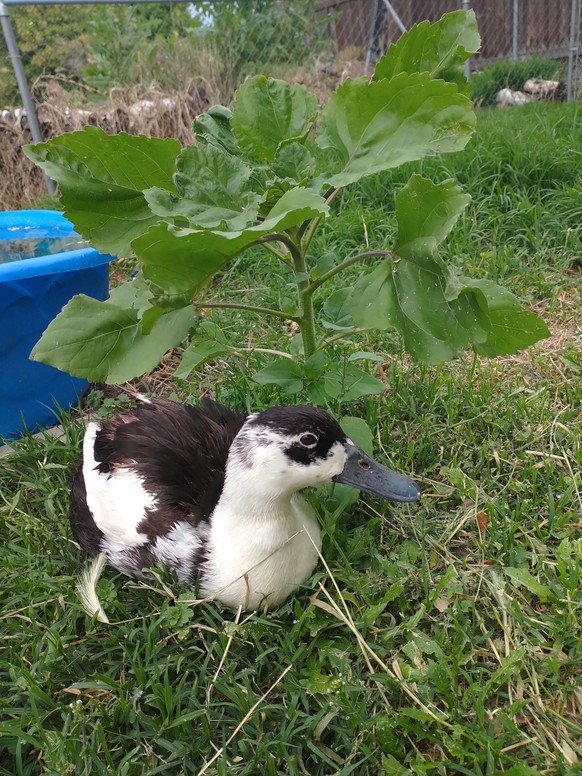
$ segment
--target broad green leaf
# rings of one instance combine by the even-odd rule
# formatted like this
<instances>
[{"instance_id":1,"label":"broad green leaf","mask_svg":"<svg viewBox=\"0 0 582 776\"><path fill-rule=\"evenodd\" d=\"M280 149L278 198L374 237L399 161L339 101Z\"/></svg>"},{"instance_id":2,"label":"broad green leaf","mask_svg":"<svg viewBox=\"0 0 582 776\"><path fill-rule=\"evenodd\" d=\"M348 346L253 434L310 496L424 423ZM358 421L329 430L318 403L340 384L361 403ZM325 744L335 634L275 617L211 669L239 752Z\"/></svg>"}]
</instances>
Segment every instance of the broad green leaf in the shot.
<instances>
[{"instance_id":1,"label":"broad green leaf","mask_svg":"<svg viewBox=\"0 0 582 776\"><path fill-rule=\"evenodd\" d=\"M485 342L476 344L475 349L479 354L490 357L513 354L528 347L542 339L549 337L551 333L543 320L532 311L524 310L517 299L512 293L491 281L482 279L476 280L460 276L459 281L482 292L487 302L490 325L488 336Z\"/></svg>"},{"instance_id":2,"label":"broad green leaf","mask_svg":"<svg viewBox=\"0 0 582 776\"><path fill-rule=\"evenodd\" d=\"M417 256L436 256L436 248L448 235L459 217L469 203L471 198L456 182L451 180L437 184L416 174L411 177L406 185L396 197L396 213L398 225L398 233L395 252L401 257L413 260Z\"/></svg>"},{"instance_id":3,"label":"broad green leaf","mask_svg":"<svg viewBox=\"0 0 582 776\"><path fill-rule=\"evenodd\" d=\"M351 416L344 416L339 422L343 430L350 438L357 445L369 455L373 456L374 441L372 432L369 426L363 419Z\"/></svg>"},{"instance_id":4,"label":"broad green leaf","mask_svg":"<svg viewBox=\"0 0 582 776\"><path fill-rule=\"evenodd\" d=\"M385 359L381 356L375 353L368 351L356 351L348 357L348 361L356 361L360 360L367 361L373 361L379 363L383 363Z\"/></svg>"},{"instance_id":5,"label":"broad green leaf","mask_svg":"<svg viewBox=\"0 0 582 776\"><path fill-rule=\"evenodd\" d=\"M347 331L353 329L354 323L351 311L351 307L353 300L353 289L343 288L335 291L328 296L325 301L323 307L323 312L325 319L321 324L326 328L340 331L344 330Z\"/></svg>"},{"instance_id":6,"label":"broad green leaf","mask_svg":"<svg viewBox=\"0 0 582 776\"><path fill-rule=\"evenodd\" d=\"M312 176L316 166L316 161L310 150L304 144L297 142L292 142L281 147L275 156L273 168L276 175L282 178L289 178L299 183L304 183Z\"/></svg>"},{"instance_id":7,"label":"broad green leaf","mask_svg":"<svg viewBox=\"0 0 582 776\"><path fill-rule=\"evenodd\" d=\"M325 373L323 377L323 393L329 398L336 399L340 398L345 401L353 401L367 395L373 395L385 392L386 387L380 380L356 367L353 363L348 363L345 367L335 364L331 364L329 369Z\"/></svg>"},{"instance_id":8,"label":"broad green leaf","mask_svg":"<svg viewBox=\"0 0 582 776\"><path fill-rule=\"evenodd\" d=\"M330 252L324 254L317 258L315 263L310 272L310 277L313 279L317 279L321 277L334 267L336 264L336 257L334 253Z\"/></svg>"},{"instance_id":9,"label":"broad green leaf","mask_svg":"<svg viewBox=\"0 0 582 776\"><path fill-rule=\"evenodd\" d=\"M242 250L257 241L257 235L248 231L232 233L195 230L177 230L165 223L161 223L150 229L148 233L134 241L133 245L136 255L141 263L144 276L155 287L158 294L164 294L168 300L175 298L179 301L186 295L192 298L201 290L214 273L221 269L225 264Z\"/></svg>"},{"instance_id":10,"label":"broad green leaf","mask_svg":"<svg viewBox=\"0 0 582 776\"><path fill-rule=\"evenodd\" d=\"M153 213L165 218L186 217L192 227L243 229L256 220L260 195L251 190L249 183L251 169L238 157L230 156L215 146L202 145L188 147L181 152L176 161L177 170L173 177L176 193L156 187L145 191L144 195Z\"/></svg>"},{"instance_id":11,"label":"broad green leaf","mask_svg":"<svg viewBox=\"0 0 582 776\"><path fill-rule=\"evenodd\" d=\"M411 73L429 72L431 78L454 82L461 88L466 88L467 82L464 73L463 64L481 45L474 12L460 10L446 14L434 24L424 21L416 25L398 39L378 62L375 69L374 80L392 78L402 72Z\"/></svg>"},{"instance_id":12,"label":"broad green leaf","mask_svg":"<svg viewBox=\"0 0 582 776\"><path fill-rule=\"evenodd\" d=\"M138 311L139 316L147 309L152 307L152 302L154 294L151 288L140 272L131 280L121 283L110 290L108 301L115 306L125 308L132 308Z\"/></svg>"},{"instance_id":13,"label":"broad green leaf","mask_svg":"<svg viewBox=\"0 0 582 776\"><path fill-rule=\"evenodd\" d=\"M325 406L329 399L337 398L327 393L326 388L326 384L324 380L316 380L308 383L304 388L310 403L317 406Z\"/></svg>"},{"instance_id":14,"label":"broad green leaf","mask_svg":"<svg viewBox=\"0 0 582 776\"><path fill-rule=\"evenodd\" d=\"M321 147L334 149L339 159L333 171L318 178L318 184L341 187L367 176L434 154L461 150L466 145L475 127L476 120L470 99L458 92L456 85L431 79L428 73L402 73L389 80L382 80L369 83L366 79L346 80L330 98L321 115L318 125L317 141Z\"/></svg>"},{"instance_id":15,"label":"broad green leaf","mask_svg":"<svg viewBox=\"0 0 582 776\"><path fill-rule=\"evenodd\" d=\"M361 277L356 284L352 312L356 325L366 328L395 329L401 334L406 348L414 360L431 364L452 359L474 343L486 341L489 325L486 306L479 296L470 291L461 293L456 300L448 301L446 293L447 281L439 264L433 261L426 261L423 266L401 259L394 262L384 261L371 272Z\"/></svg>"},{"instance_id":16,"label":"broad green leaf","mask_svg":"<svg viewBox=\"0 0 582 776\"><path fill-rule=\"evenodd\" d=\"M265 217L271 210L283 195L295 187L297 182L290 178L274 178L265 181L265 190L260 200L259 209L259 213L261 217Z\"/></svg>"},{"instance_id":17,"label":"broad green leaf","mask_svg":"<svg viewBox=\"0 0 582 776\"><path fill-rule=\"evenodd\" d=\"M531 573L528 569L513 567L505 567L504 572L511 580L514 584L525 587L531 593L537 597L541 602L547 602L555 597L549 587L539 582Z\"/></svg>"},{"instance_id":18,"label":"broad green leaf","mask_svg":"<svg viewBox=\"0 0 582 776\"><path fill-rule=\"evenodd\" d=\"M174 190L172 179L176 158L182 147L176 140L149 138L121 133L112 137L96 127L88 126L82 130L56 137L45 143L25 147L25 154L43 169L48 176L58 182L64 213L73 223L77 232L98 249L119 256L131 255L131 242L160 220L152 213L142 191L154 186L170 191Z\"/></svg>"},{"instance_id":19,"label":"broad green leaf","mask_svg":"<svg viewBox=\"0 0 582 776\"><path fill-rule=\"evenodd\" d=\"M33 350L31 358L51 365L76 376L98 382L121 383L153 369L167 350L178 345L185 337L194 319L193 311L190 306L158 315L148 335L142 333L141 324L136 310L119 307L108 302L101 302L83 295L76 295L51 323Z\"/></svg>"},{"instance_id":20,"label":"broad green leaf","mask_svg":"<svg viewBox=\"0 0 582 776\"><path fill-rule=\"evenodd\" d=\"M340 365L334 363L326 372L323 379L323 385L321 391L325 397L333 399L338 399L343 396L344 390L344 373Z\"/></svg>"},{"instance_id":21,"label":"broad green leaf","mask_svg":"<svg viewBox=\"0 0 582 776\"><path fill-rule=\"evenodd\" d=\"M435 364L455 357L470 346L479 353L490 357L515 353L550 335L547 325L534 313L523 309L513 294L488 280L475 280L457 275L438 258L436 247L446 236L466 204L467 198L454 183L449 181L438 185L414 175L397 197L396 206L398 233L396 248L398 259L381 263L371 272L361 277L356 284L352 312L356 325L368 328L394 328L398 330L410 355L416 360Z\"/></svg>"},{"instance_id":22,"label":"broad green leaf","mask_svg":"<svg viewBox=\"0 0 582 776\"><path fill-rule=\"evenodd\" d=\"M296 187L284 193L264 220L256 229L264 230L268 224L269 232L276 229L279 231L290 228L312 218L325 217L329 214L329 206L323 198L311 190L303 187Z\"/></svg>"},{"instance_id":23,"label":"broad green leaf","mask_svg":"<svg viewBox=\"0 0 582 776\"><path fill-rule=\"evenodd\" d=\"M302 390L303 384L301 377L301 371L299 365L291 359L282 358L276 360L260 371L253 375L253 380L259 384L264 385L273 384L278 385L283 389L284 393L291 394L295 394Z\"/></svg>"},{"instance_id":24,"label":"broad green leaf","mask_svg":"<svg viewBox=\"0 0 582 776\"><path fill-rule=\"evenodd\" d=\"M328 361L326 353L322 350L318 350L306 359L303 365L305 377L309 380L311 380L319 378L326 368Z\"/></svg>"},{"instance_id":25,"label":"broad green leaf","mask_svg":"<svg viewBox=\"0 0 582 776\"><path fill-rule=\"evenodd\" d=\"M146 234L134 241L133 246L137 257L141 261L144 275L158 290L169 298L176 297L180 302L186 294L191 298L198 293L211 276L242 250L259 241L260 237L271 232L287 229L298 225L306 220L328 214L329 208L323 198L309 190L297 187L283 194L262 223L241 231L179 230L162 223L154 227Z\"/></svg>"},{"instance_id":26,"label":"broad green leaf","mask_svg":"<svg viewBox=\"0 0 582 776\"><path fill-rule=\"evenodd\" d=\"M152 307L142 312L140 320L140 330L142 334L149 335L158 321L169 311L161 307L157 307Z\"/></svg>"},{"instance_id":27,"label":"broad green leaf","mask_svg":"<svg viewBox=\"0 0 582 776\"><path fill-rule=\"evenodd\" d=\"M272 162L281 146L286 143L305 138L314 122L317 112L317 100L304 86L258 75L248 79L240 86L235 95L233 103L233 117L231 123L234 135L240 147L247 156L263 161Z\"/></svg>"},{"instance_id":28,"label":"broad green leaf","mask_svg":"<svg viewBox=\"0 0 582 776\"><path fill-rule=\"evenodd\" d=\"M219 325L212 320L207 318L203 318L198 325L196 335L205 339L215 341L219 344L230 345L229 340Z\"/></svg>"},{"instance_id":29,"label":"broad green leaf","mask_svg":"<svg viewBox=\"0 0 582 776\"><path fill-rule=\"evenodd\" d=\"M197 341L191 344L183 353L180 365L175 372L175 377L182 379L187 379L191 372L208 361L231 352L230 347L214 340L202 339L197 339Z\"/></svg>"},{"instance_id":30,"label":"broad green leaf","mask_svg":"<svg viewBox=\"0 0 582 776\"><path fill-rule=\"evenodd\" d=\"M386 385L377 378L361 370L350 363L345 367L344 374L344 392L342 397L344 401L354 401L364 396L380 394L386 392Z\"/></svg>"},{"instance_id":31,"label":"broad green leaf","mask_svg":"<svg viewBox=\"0 0 582 776\"><path fill-rule=\"evenodd\" d=\"M233 136L231 126L232 113L229 108L219 105L211 107L206 113L200 115L194 120L192 128L195 135L199 143L206 144L220 148L224 150L231 155L239 155L240 151Z\"/></svg>"}]
</instances>

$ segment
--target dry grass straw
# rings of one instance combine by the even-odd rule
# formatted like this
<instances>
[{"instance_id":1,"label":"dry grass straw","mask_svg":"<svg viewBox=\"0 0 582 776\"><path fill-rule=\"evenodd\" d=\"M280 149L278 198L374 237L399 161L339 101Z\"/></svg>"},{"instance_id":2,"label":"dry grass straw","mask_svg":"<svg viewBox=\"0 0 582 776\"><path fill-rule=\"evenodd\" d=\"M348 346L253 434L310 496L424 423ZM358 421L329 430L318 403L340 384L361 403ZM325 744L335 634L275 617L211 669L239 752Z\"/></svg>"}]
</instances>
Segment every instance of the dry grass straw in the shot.
<instances>
[{"instance_id":1,"label":"dry grass straw","mask_svg":"<svg viewBox=\"0 0 582 776\"><path fill-rule=\"evenodd\" d=\"M196 48L174 41L172 45L158 49L151 58L136 54L132 74L137 86L112 88L105 99L100 98L97 90L56 76L39 78L31 87L35 102L42 135L45 140L67 132L77 131L88 125L98 126L110 134L124 132L164 138L173 137L185 145L193 142L191 127L193 118L215 104L230 105L238 82L231 67L229 50L219 51L209 44L202 48ZM22 146L33 141L27 119L20 109L8 110L6 117L0 116L0 211L27 207L46 194L42 173L22 152ZM347 78L362 75L365 69L353 50L338 53L333 63L316 57L300 66L273 67L270 75L306 85L323 104L338 84Z\"/></svg>"},{"instance_id":2,"label":"dry grass straw","mask_svg":"<svg viewBox=\"0 0 582 776\"><path fill-rule=\"evenodd\" d=\"M54 89L50 99L46 99L36 106L42 135L46 139L68 132L79 130L88 125L100 127L109 133L126 132L130 134L141 134L158 137L175 137L184 144L192 143L193 138L191 128L192 118L218 101L216 93L207 81L200 79L187 83L180 91L165 95L154 86L146 90L117 88L111 90L106 103L92 109L80 109L71 107L69 103L70 97L62 88ZM33 141L25 115L0 117L0 209L5 210L20 208L46 194L41 172L23 153L22 146Z\"/></svg>"}]
</instances>

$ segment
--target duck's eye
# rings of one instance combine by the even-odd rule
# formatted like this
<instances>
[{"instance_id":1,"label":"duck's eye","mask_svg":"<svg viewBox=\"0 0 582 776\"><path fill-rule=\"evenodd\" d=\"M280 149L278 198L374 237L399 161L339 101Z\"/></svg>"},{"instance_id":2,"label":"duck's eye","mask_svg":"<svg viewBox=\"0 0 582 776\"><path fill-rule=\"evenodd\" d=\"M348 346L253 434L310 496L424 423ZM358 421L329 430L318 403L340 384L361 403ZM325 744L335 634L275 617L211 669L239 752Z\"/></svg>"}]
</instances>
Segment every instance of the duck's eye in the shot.
<instances>
[{"instance_id":1,"label":"duck's eye","mask_svg":"<svg viewBox=\"0 0 582 776\"><path fill-rule=\"evenodd\" d=\"M314 448L318 441L318 437L312 433L307 433L300 436L299 442L303 447L308 448Z\"/></svg>"}]
</instances>

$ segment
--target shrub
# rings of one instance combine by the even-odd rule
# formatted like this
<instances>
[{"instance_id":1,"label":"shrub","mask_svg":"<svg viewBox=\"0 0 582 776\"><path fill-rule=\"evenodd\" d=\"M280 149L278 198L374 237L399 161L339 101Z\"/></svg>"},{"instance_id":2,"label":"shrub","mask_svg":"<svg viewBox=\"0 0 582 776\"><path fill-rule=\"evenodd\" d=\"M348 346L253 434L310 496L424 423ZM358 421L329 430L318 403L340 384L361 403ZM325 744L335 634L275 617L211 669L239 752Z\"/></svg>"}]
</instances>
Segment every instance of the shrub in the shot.
<instances>
[{"instance_id":1,"label":"shrub","mask_svg":"<svg viewBox=\"0 0 582 776\"><path fill-rule=\"evenodd\" d=\"M25 71L30 84L42 75L59 75L65 79L78 78L79 72L87 63L87 48L88 42L87 27L89 18L98 10L85 6L55 6L57 7L15 8L10 10L10 18L15 32ZM8 59L4 38L0 34L0 56L6 59L7 66L0 68L0 105L9 105L19 100L16 80Z\"/></svg>"}]
</instances>

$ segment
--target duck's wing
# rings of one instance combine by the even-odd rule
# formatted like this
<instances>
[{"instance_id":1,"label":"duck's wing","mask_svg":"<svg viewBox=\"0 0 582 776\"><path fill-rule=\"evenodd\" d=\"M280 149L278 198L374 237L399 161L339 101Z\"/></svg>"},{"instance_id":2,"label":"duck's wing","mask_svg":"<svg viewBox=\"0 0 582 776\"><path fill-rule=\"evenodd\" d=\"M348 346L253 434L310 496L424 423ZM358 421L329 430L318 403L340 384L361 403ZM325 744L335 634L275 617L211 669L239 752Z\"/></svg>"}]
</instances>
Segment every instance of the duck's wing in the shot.
<instances>
[{"instance_id":1,"label":"duck's wing","mask_svg":"<svg viewBox=\"0 0 582 776\"><path fill-rule=\"evenodd\" d=\"M232 442L245 420L245 416L206 400L200 408L163 400L146 400L128 412L100 425L90 423L85 436L82 461L77 467L72 481L70 519L74 534L85 549L93 554L101 548L103 538L120 547L137 547L167 535L177 523L196 527L210 516L222 492L228 453Z\"/></svg>"}]
</instances>

